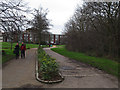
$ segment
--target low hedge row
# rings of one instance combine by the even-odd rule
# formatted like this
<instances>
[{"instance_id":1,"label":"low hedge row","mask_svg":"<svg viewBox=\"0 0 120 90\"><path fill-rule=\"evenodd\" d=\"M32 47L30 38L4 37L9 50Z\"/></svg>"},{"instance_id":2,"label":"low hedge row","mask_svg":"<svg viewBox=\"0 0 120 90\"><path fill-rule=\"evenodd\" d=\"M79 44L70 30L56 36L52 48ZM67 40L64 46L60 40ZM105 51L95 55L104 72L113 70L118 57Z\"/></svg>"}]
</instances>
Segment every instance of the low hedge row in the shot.
<instances>
[{"instance_id":1,"label":"low hedge row","mask_svg":"<svg viewBox=\"0 0 120 90\"><path fill-rule=\"evenodd\" d=\"M38 68L41 79L45 80L49 80L53 79L57 74L58 76L59 67L58 69L59 66L57 62L56 63L55 59L51 58L50 56L46 54L44 50L41 48L39 48L38 51L38 55L39 69Z\"/></svg>"}]
</instances>

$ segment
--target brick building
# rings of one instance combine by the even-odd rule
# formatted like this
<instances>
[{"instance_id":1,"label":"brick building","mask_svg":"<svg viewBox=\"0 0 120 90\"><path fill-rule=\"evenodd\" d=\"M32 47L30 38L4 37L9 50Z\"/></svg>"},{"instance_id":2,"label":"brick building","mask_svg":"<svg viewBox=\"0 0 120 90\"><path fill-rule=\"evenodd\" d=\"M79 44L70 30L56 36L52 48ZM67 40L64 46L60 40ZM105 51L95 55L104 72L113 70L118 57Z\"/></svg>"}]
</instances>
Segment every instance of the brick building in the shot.
<instances>
[{"instance_id":1,"label":"brick building","mask_svg":"<svg viewBox=\"0 0 120 90\"><path fill-rule=\"evenodd\" d=\"M38 37L36 33L36 30L33 28L29 28L24 31L17 33L19 32L13 32L13 37L12 35L13 39L13 42L20 42L35 43L39 43ZM41 41L41 42L45 42L46 44L50 43L55 44L61 44L61 39L65 36L63 35L53 34L46 31L43 31L41 35L42 35L41 38L42 36ZM2 33L3 41L4 42L10 42L9 35L7 32L3 32L5 33Z\"/></svg>"}]
</instances>

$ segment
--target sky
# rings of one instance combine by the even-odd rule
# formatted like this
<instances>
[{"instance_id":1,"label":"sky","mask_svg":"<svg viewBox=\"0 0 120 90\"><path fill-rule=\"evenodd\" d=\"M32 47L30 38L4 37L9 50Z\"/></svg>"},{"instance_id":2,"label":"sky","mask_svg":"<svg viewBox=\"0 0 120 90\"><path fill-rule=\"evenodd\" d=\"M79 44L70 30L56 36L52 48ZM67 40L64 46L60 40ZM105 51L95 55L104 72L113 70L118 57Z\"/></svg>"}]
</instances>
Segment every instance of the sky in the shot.
<instances>
[{"instance_id":1,"label":"sky","mask_svg":"<svg viewBox=\"0 0 120 90\"><path fill-rule=\"evenodd\" d=\"M51 20L51 22L50 22L53 26L52 28L51 26L50 32L52 32L54 34L62 34L63 31L64 33L64 24L71 18L74 13L75 10L77 6L77 4L80 5L82 5L83 1L81 0L25 0L23 1L28 2L28 6L32 8L36 8L37 10L41 5L43 8L44 9L48 9L49 11L47 17L47 18Z\"/></svg>"}]
</instances>

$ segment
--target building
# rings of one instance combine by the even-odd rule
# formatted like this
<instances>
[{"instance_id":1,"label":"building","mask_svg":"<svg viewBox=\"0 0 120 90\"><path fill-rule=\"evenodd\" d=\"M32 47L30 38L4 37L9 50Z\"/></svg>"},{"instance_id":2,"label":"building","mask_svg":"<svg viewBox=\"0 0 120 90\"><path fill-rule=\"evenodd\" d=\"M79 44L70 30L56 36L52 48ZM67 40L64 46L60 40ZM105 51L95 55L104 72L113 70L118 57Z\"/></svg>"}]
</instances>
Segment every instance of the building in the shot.
<instances>
[{"instance_id":1,"label":"building","mask_svg":"<svg viewBox=\"0 0 120 90\"><path fill-rule=\"evenodd\" d=\"M29 28L24 31L17 33L19 32L14 31L12 35L13 35L12 38L13 38L13 42L18 42L33 43L39 43L39 40L37 32L35 29L36 28ZM60 40L65 36L63 35L53 34L47 31L43 31L41 35L41 44L50 44L48 43L55 44L61 44L62 41ZM2 32L3 42L10 42L11 40L9 37L11 36L6 32L4 32L3 34Z\"/></svg>"}]
</instances>

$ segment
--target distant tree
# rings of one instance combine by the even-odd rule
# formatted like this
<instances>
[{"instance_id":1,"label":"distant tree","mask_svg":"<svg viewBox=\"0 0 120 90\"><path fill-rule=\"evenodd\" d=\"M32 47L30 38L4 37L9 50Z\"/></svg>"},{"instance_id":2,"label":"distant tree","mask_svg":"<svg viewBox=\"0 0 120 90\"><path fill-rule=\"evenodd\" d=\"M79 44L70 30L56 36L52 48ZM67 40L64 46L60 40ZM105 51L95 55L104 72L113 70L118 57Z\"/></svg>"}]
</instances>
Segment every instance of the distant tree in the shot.
<instances>
[{"instance_id":1,"label":"distant tree","mask_svg":"<svg viewBox=\"0 0 120 90\"><path fill-rule=\"evenodd\" d=\"M41 9L35 9L33 14L34 16L34 20L33 18L32 23L33 27L37 30L36 31L39 41L39 46L40 48L40 44L42 39L41 40L42 36L42 32L43 32L49 29L50 23L51 22L47 19L46 15L47 17L48 11L47 9L45 10L44 11L42 7L39 8Z\"/></svg>"}]
</instances>

